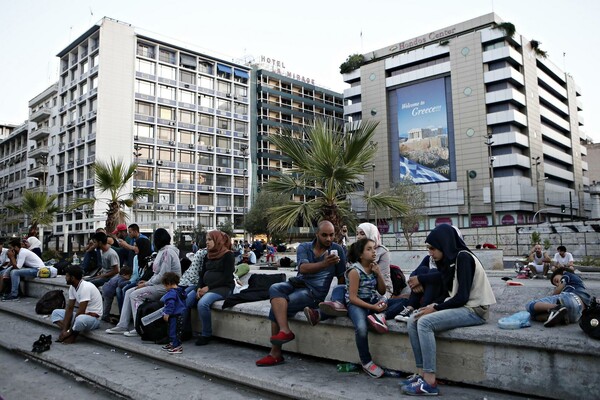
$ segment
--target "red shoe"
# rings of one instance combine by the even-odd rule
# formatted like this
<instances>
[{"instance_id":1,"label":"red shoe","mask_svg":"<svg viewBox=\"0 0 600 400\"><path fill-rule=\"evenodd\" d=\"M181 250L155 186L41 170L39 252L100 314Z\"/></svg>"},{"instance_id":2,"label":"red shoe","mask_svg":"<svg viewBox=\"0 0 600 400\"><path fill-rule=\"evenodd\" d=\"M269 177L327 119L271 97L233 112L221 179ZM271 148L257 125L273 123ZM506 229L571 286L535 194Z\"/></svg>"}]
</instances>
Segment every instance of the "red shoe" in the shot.
<instances>
[{"instance_id":1,"label":"red shoe","mask_svg":"<svg viewBox=\"0 0 600 400\"><path fill-rule=\"evenodd\" d=\"M268 355L256 361L256 366L263 367L270 366L274 366L280 364L284 362L284 358L281 356L277 358L274 357L270 355Z\"/></svg>"},{"instance_id":2,"label":"red shoe","mask_svg":"<svg viewBox=\"0 0 600 400\"><path fill-rule=\"evenodd\" d=\"M276 335L270 337L270 342L275 345L279 345L280 346L295 339L295 336L293 332L286 333L282 331L278 331L280 332Z\"/></svg>"}]
</instances>

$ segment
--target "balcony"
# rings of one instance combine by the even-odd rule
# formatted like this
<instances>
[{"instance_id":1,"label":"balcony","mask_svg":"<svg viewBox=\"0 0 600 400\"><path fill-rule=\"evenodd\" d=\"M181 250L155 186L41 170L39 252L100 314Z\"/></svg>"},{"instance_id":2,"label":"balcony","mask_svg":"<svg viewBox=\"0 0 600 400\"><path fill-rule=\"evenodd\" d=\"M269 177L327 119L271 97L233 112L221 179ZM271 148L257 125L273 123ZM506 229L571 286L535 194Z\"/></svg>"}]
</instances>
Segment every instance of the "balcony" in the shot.
<instances>
[{"instance_id":1,"label":"balcony","mask_svg":"<svg viewBox=\"0 0 600 400\"><path fill-rule=\"evenodd\" d=\"M525 106L526 104L525 96L516 89L502 89L504 90L495 91L486 93L486 104L491 104L500 102L504 102L508 101L521 106Z\"/></svg>"},{"instance_id":2,"label":"balcony","mask_svg":"<svg viewBox=\"0 0 600 400\"><path fill-rule=\"evenodd\" d=\"M42 127L44 128L39 128L32 130L29 134L29 140L37 140L42 139L50 135L50 131L49 127Z\"/></svg>"},{"instance_id":3,"label":"balcony","mask_svg":"<svg viewBox=\"0 0 600 400\"><path fill-rule=\"evenodd\" d=\"M45 174L47 170L47 167L44 165L39 165L32 168L27 171L27 176L32 177L37 177L41 176Z\"/></svg>"},{"instance_id":4,"label":"balcony","mask_svg":"<svg viewBox=\"0 0 600 400\"><path fill-rule=\"evenodd\" d=\"M514 68L510 67L506 67L500 69L484 72L484 82L487 83L498 82L507 80L517 85L522 86L524 85L524 78L522 74Z\"/></svg>"},{"instance_id":5,"label":"balcony","mask_svg":"<svg viewBox=\"0 0 600 400\"><path fill-rule=\"evenodd\" d=\"M34 112L30 115L30 121L33 122L39 122L49 118L51 114L51 109L49 108L44 107Z\"/></svg>"},{"instance_id":6,"label":"balcony","mask_svg":"<svg viewBox=\"0 0 600 400\"><path fill-rule=\"evenodd\" d=\"M27 190L30 192L38 193L45 192L47 189L47 187L42 185L36 185L38 186L33 186L28 188Z\"/></svg>"},{"instance_id":7,"label":"balcony","mask_svg":"<svg viewBox=\"0 0 600 400\"><path fill-rule=\"evenodd\" d=\"M30 151L29 150L28 157L34 159L41 157L47 157L49 152L48 146L40 146Z\"/></svg>"}]
</instances>

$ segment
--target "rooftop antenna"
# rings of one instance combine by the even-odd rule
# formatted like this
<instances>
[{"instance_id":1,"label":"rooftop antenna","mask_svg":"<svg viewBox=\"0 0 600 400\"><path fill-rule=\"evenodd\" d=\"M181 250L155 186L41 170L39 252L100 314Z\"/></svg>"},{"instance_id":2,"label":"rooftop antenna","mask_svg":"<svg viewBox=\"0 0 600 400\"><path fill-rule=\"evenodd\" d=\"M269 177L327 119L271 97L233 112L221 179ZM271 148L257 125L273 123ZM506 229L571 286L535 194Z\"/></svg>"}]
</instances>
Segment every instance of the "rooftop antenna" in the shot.
<instances>
[{"instance_id":1,"label":"rooftop antenna","mask_svg":"<svg viewBox=\"0 0 600 400\"><path fill-rule=\"evenodd\" d=\"M361 48L361 53L365 52L364 51L363 44L363 36L362 27L360 32Z\"/></svg>"}]
</instances>

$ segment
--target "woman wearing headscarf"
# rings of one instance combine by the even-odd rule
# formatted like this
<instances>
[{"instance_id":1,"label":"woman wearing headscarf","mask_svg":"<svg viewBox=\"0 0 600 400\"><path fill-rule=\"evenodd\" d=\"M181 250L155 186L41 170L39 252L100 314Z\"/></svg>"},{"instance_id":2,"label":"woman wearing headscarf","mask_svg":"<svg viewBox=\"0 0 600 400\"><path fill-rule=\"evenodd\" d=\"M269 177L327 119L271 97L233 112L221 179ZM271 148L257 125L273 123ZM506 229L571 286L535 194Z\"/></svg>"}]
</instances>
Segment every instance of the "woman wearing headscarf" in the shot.
<instances>
[{"instance_id":1,"label":"woman wearing headscarf","mask_svg":"<svg viewBox=\"0 0 600 400\"><path fill-rule=\"evenodd\" d=\"M489 316L489 306L496 303L495 297L481 262L470 251L458 233L451 225L443 224L431 231L426 240L429 255L434 261L440 274L423 275L429 279L438 279L448 297L437 303L433 303L423 307L412 313L408 321L408 333L418 372L402 382L402 392L411 395L439 395L436 379L436 333L460 327L474 326L484 324Z\"/></svg>"},{"instance_id":2,"label":"woman wearing headscarf","mask_svg":"<svg viewBox=\"0 0 600 400\"><path fill-rule=\"evenodd\" d=\"M202 325L202 329L201 334L196 341L196 345L205 345L209 343L212 338L211 305L218 300L222 300L229 294L230 294L235 286L233 276L235 268L235 256L231 249L231 241L228 235L218 230L209 231L206 239L207 255L199 275L198 283L197 296L198 301L197 308Z\"/></svg>"}]
</instances>

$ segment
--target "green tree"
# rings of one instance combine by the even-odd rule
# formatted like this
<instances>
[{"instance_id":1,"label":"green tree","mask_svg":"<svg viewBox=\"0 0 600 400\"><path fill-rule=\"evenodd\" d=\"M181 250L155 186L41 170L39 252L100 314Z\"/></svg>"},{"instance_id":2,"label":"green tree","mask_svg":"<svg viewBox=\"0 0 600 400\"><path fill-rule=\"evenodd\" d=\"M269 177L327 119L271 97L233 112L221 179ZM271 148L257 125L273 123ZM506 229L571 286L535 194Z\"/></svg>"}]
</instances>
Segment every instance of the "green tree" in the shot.
<instances>
[{"instance_id":1,"label":"green tree","mask_svg":"<svg viewBox=\"0 0 600 400\"><path fill-rule=\"evenodd\" d=\"M22 202L19 204L7 204L5 207L19 214L27 215L30 220L30 224L29 234L37 234L38 226L51 225L54 221L56 214L62 210L55 203L58 196L57 194L49 195L45 192L35 192L27 190L23 192Z\"/></svg>"},{"instance_id":2,"label":"green tree","mask_svg":"<svg viewBox=\"0 0 600 400\"><path fill-rule=\"evenodd\" d=\"M292 195L303 194L309 196L306 201L290 201L285 205L273 207L269 210L268 229L273 230L289 230L300 222L311 225L322 219L331 221L336 228L337 237L342 224L355 225L356 215L351 210L348 195L360 191L363 186L364 176L372 170L372 161L377 151L372 142L377 123L365 121L353 125L346 133L331 120L319 120L311 127L305 128L303 140L293 137L291 131L285 131L281 136L273 135L268 138L293 162L293 167L288 174L283 174L277 179L272 179L264 186L264 190L271 193L285 194L290 199ZM399 199L384 193L372 194L368 192L363 196L368 206L380 210L389 210L401 214L407 210L406 205Z\"/></svg>"},{"instance_id":3,"label":"green tree","mask_svg":"<svg viewBox=\"0 0 600 400\"><path fill-rule=\"evenodd\" d=\"M252 235L266 234L269 239L275 235L282 232L279 228L278 230L269 229L268 224L271 217L271 208L284 205L290 197L280 193L273 193L265 191L260 191L257 196L251 208L245 217L244 229Z\"/></svg>"},{"instance_id":4,"label":"green tree","mask_svg":"<svg viewBox=\"0 0 600 400\"><path fill-rule=\"evenodd\" d=\"M217 225L217 229L227 234L230 238L234 236L234 228L232 222L228 218L225 222L221 222Z\"/></svg>"},{"instance_id":5,"label":"green tree","mask_svg":"<svg viewBox=\"0 0 600 400\"><path fill-rule=\"evenodd\" d=\"M86 206L93 207L96 202L99 201L107 204L106 218L106 228L108 232L112 232L119 223L124 223L128 217L124 209L126 207L132 207L138 199L144 196L152 195L156 195L154 190L139 188L134 188L132 192L127 192L126 188L136 172L137 164L132 164L128 166L121 160L116 160L112 159L107 162L97 161L93 166L97 188L100 195L106 194L108 197L81 198L76 200L69 208L71 210Z\"/></svg>"},{"instance_id":6,"label":"green tree","mask_svg":"<svg viewBox=\"0 0 600 400\"><path fill-rule=\"evenodd\" d=\"M343 74L351 72L359 68L364 64L365 60L363 54L353 54L349 55L345 62L340 65L340 73Z\"/></svg>"},{"instance_id":7,"label":"green tree","mask_svg":"<svg viewBox=\"0 0 600 400\"><path fill-rule=\"evenodd\" d=\"M412 240L412 236L418 229L420 221L425 217L424 208L427 199L426 195L420 186L414 183L411 179L407 177L396 183L390 191L391 195L395 196L403 202L407 207L405 213L398 215L401 222L403 235L407 243L408 249L412 251L413 245Z\"/></svg>"}]
</instances>

